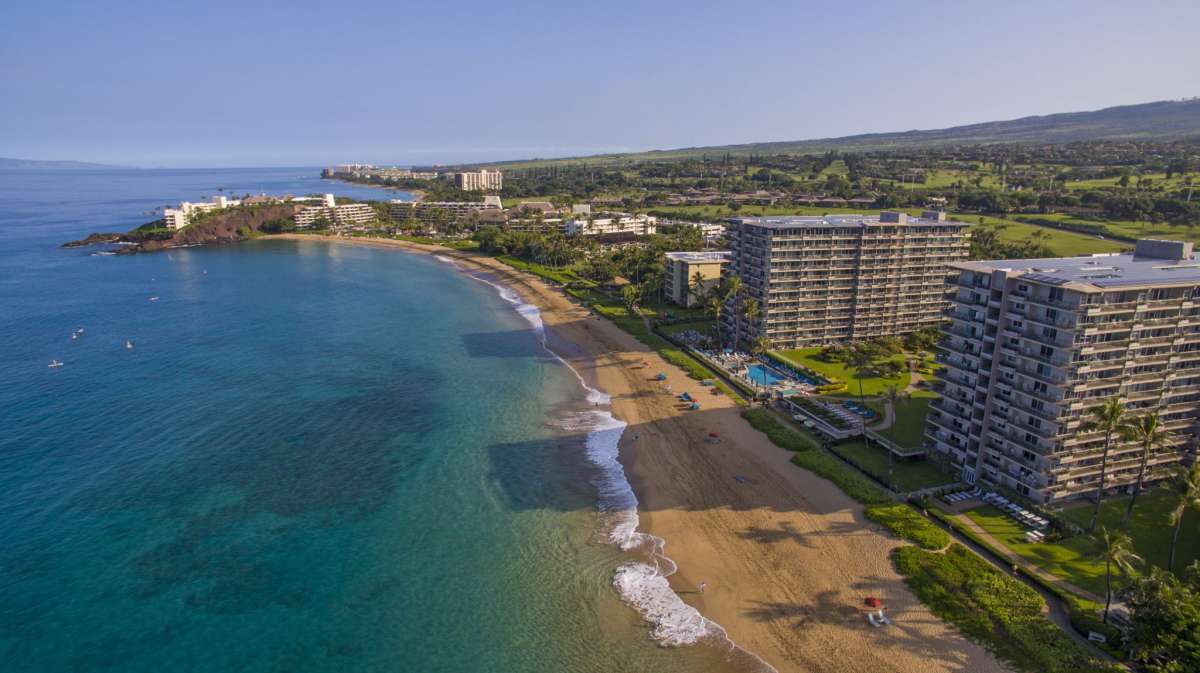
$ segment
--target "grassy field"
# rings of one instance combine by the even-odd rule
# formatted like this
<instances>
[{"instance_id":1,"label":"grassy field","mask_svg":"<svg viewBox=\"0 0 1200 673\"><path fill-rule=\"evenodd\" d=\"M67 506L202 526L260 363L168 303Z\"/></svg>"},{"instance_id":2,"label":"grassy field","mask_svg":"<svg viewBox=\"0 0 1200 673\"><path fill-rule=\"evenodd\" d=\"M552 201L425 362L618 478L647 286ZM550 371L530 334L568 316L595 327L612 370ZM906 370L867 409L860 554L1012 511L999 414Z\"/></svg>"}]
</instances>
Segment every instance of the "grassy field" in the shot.
<instances>
[{"instance_id":1,"label":"grassy field","mask_svg":"<svg viewBox=\"0 0 1200 673\"><path fill-rule=\"evenodd\" d=\"M1029 543L1023 535L1028 528L1019 524L1000 510L990 505L986 505L965 513L969 518L1019 556L1040 568L1074 585L1100 596L1104 595L1105 585L1103 564L1094 560L1093 539L1085 534L1056 543Z\"/></svg>"},{"instance_id":2,"label":"grassy field","mask_svg":"<svg viewBox=\"0 0 1200 673\"><path fill-rule=\"evenodd\" d=\"M794 366L807 367L826 377L833 377L847 384L847 391L837 394L843 397L858 397L860 380L854 372L847 370L843 362L826 362L816 357L820 354L821 348L808 348L804 349L778 351L774 353L783 360L789 362ZM871 397L880 395L888 385L898 385L903 388L909 384L910 378L904 354L890 358L902 367L901 372L895 377L888 378L880 377L868 377L861 380L864 396Z\"/></svg>"},{"instance_id":3,"label":"grassy field","mask_svg":"<svg viewBox=\"0 0 1200 673\"><path fill-rule=\"evenodd\" d=\"M1057 256L1071 256L1098 253L1117 252L1132 246L1126 242L1106 240L1083 234L1055 229L998 217L974 215L961 215L959 220L973 224L990 224L1002 227L999 235L1001 240L1011 242L1020 242L1039 232L1049 236L1042 242Z\"/></svg>"},{"instance_id":4,"label":"grassy field","mask_svg":"<svg viewBox=\"0 0 1200 673\"><path fill-rule=\"evenodd\" d=\"M1164 491L1156 489L1143 493L1138 499L1130 524L1130 530L1136 552L1149 563L1164 568L1168 565L1170 539L1173 530L1169 522L1169 514L1173 506L1172 498ZM1184 526L1180 533L1176 564L1177 572L1200 558L1200 512L1192 510L1185 513ZM1113 529L1117 528L1128 502L1128 496L1109 499L1101 507L1099 525ZM1085 528L1090 520L1092 504L1071 507L1064 512L1066 516Z\"/></svg>"},{"instance_id":5,"label":"grassy field","mask_svg":"<svg viewBox=\"0 0 1200 673\"><path fill-rule=\"evenodd\" d=\"M1182 187L1183 181L1183 174L1176 174L1169 181L1164 173L1149 173L1138 176L1133 175L1129 176L1129 183L1131 187L1136 185L1138 177L1151 180L1154 187L1163 187L1167 189L1178 189ZM1115 187L1119 185L1120 177L1116 177L1092 179L1086 180L1072 181L1066 182L1066 188L1073 190L1084 190Z\"/></svg>"},{"instance_id":6,"label":"grassy field","mask_svg":"<svg viewBox=\"0 0 1200 673\"><path fill-rule=\"evenodd\" d=\"M1098 226L1102 227L1111 235L1121 236L1129 238L1150 237L1178 240L1195 240L1199 232L1193 227L1175 226L1165 223L1154 223L1147 221L1092 219L1083 218L1067 214L1046 214L1026 217L1053 222L1058 222L1068 225L1077 225ZM1043 226L1046 231L1056 231ZM1129 243L1122 244L1128 248Z\"/></svg>"},{"instance_id":7,"label":"grassy field","mask_svg":"<svg viewBox=\"0 0 1200 673\"><path fill-rule=\"evenodd\" d=\"M928 411L928 406L931 401L938 398L938 394L924 390L917 390L908 398L898 403L896 411L895 428L895 442L901 446L909 448L920 447L924 440L925 419ZM885 430L881 433L886 437L891 438L891 430Z\"/></svg>"},{"instance_id":8,"label":"grassy field","mask_svg":"<svg viewBox=\"0 0 1200 673\"><path fill-rule=\"evenodd\" d=\"M894 468L895 489L902 492L908 492L930 487L951 483L958 480L954 475L947 475L931 463L924 461L896 461ZM859 440L835 445L832 450L858 466L862 470L883 482L887 483L887 453L882 448L867 445Z\"/></svg>"}]
</instances>

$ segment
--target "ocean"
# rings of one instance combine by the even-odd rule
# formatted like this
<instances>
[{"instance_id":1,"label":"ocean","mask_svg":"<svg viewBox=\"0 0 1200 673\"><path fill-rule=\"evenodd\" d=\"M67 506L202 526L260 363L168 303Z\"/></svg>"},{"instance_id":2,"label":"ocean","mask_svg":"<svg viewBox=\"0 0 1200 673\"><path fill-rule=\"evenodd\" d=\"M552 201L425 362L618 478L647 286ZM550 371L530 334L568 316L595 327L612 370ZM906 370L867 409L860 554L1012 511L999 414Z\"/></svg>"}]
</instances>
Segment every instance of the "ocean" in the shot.
<instances>
[{"instance_id":1,"label":"ocean","mask_svg":"<svg viewBox=\"0 0 1200 673\"><path fill-rule=\"evenodd\" d=\"M382 190L320 180L315 169L0 172L0 556L0 671L126 671L719 672L746 669L745 659L665 587L669 562L654 553L659 542L636 533L636 502L615 457L622 424L607 413L607 399L545 348L538 315L508 290L427 255L318 242L264 241L127 256L58 246L96 231L123 231L143 223L162 205L224 193L332 193L359 198L395 198Z\"/></svg>"}]
</instances>

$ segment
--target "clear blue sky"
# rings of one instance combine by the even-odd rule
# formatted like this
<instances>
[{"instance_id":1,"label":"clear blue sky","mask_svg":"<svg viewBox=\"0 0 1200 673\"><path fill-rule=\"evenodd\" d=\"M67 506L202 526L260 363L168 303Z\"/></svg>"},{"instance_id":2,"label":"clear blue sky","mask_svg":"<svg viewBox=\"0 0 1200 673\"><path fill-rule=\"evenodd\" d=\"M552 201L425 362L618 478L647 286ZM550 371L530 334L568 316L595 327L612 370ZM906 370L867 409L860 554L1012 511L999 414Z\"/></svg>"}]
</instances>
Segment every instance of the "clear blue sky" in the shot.
<instances>
[{"instance_id":1,"label":"clear blue sky","mask_svg":"<svg viewBox=\"0 0 1200 673\"><path fill-rule=\"evenodd\" d=\"M833 136L951 125L1200 95L1200 1L1041 0L930 2L523 2L345 2L47 2L7 2L0 25L0 156L98 161L147 166L321 165L334 162L417 163L490 160Z\"/></svg>"}]
</instances>

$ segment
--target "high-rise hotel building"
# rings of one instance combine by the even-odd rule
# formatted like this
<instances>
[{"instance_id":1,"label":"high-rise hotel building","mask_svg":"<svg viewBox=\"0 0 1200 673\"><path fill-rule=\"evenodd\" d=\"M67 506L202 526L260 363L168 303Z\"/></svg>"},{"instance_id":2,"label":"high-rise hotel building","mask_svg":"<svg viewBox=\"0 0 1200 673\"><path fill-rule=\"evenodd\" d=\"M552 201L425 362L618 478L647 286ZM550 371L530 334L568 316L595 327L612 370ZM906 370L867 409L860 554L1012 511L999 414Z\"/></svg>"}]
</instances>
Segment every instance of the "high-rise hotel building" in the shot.
<instances>
[{"instance_id":1,"label":"high-rise hotel building","mask_svg":"<svg viewBox=\"0 0 1200 673\"><path fill-rule=\"evenodd\" d=\"M1190 243L1142 240L1131 253L1062 258L962 262L954 264L947 323L943 330L944 369L940 376L943 398L931 404L926 423L927 444L952 460L966 482L1005 487L1042 503L1093 492L1099 484L1105 433L1083 430L1091 409L1117 396L1133 418L1155 410L1174 438L1167 446L1156 448L1149 461L1148 481L1158 480L1194 450L1200 403L1200 266ZM1107 489L1125 488L1137 479L1141 447L1114 436L1105 483Z\"/></svg>"},{"instance_id":2,"label":"high-rise hotel building","mask_svg":"<svg viewBox=\"0 0 1200 673\"><path fill-rule=\"evenodd\" d=\"M928 211L918 218L897 212L884 212L878 216L842 215L783 217L748 217L731 219L726 231L730 246L729 274L740 276L748 296L757 299L761 314L752 324L728 306L723 321L732 326L737 320L741 337L746 342L765 335L774 348L791 349L903 334L941 323L945 304L944 287L950 264L968 258L967 224L945 220L945 213Z\"/></svg>"}]
</instances>

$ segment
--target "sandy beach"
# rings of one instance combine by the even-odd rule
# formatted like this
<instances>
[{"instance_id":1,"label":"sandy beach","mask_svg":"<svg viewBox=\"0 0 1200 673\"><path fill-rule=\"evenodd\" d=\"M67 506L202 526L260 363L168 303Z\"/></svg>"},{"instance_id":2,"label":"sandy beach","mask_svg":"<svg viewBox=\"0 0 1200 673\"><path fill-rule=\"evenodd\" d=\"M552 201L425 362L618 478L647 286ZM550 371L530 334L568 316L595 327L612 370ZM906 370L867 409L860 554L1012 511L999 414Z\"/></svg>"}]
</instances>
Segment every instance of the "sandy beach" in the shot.
<instances>
[{"instance_id":1,"label":"sandy beach","mask_svg":"<svg viewBox=\"0 0 1200 673\"><path fill-rule=\"evenodd\" d=\"M559 290L488 257L402 241L287 235L272 238L400 248L451 258L463 266L488 272L540 309L553 346L577 370L612 397L614 414L629 424L621 440L621 459L640 502L641 530L666 539L666 554L679 565L670 583L683 599L722 626L737 645L759 656L782 673L849 672L987 672L1008 670L982 647L968 641L931 614L906 588L887 557L900 542L864 518L861 507L830 483L790 463L790 453L775 446L743 420L732 400L712 395L613 324L594 315ZM880 596L895 624L874 629L865 620L864 598ZM704 409L687 412L653 375L665 371L675 393L687 390L699 396ZM720 442L705 441L711 431L719 434ZM634 367L646 359L650 368Z\"/></svg>"}]
</instances>

